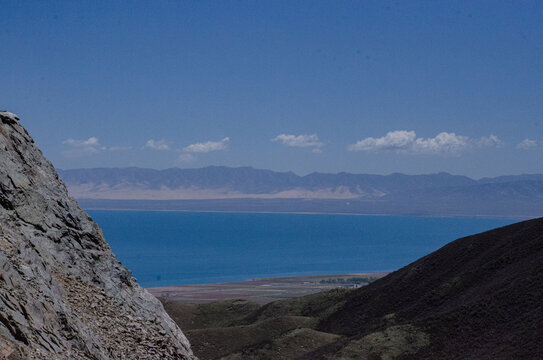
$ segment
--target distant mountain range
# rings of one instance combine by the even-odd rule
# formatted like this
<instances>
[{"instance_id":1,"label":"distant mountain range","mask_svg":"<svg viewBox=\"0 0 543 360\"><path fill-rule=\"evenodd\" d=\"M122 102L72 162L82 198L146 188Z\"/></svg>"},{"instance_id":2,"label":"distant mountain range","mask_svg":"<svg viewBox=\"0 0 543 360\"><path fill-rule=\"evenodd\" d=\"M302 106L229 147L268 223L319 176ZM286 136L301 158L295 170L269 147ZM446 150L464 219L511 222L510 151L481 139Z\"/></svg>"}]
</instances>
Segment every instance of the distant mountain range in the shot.
<instances>
[{"instance_id":1,"label":"distant mountain range","mask_svg":"<svg viewBox=\"0 0 543 360\"><path fill-rule=\"evenodd\" d=\"M352 174L343 172L338 174L316 173L300 176L292 172L277 172L246 167L235 168L218 166L196 169L183 169L175 168L160 170L133 167L127 168L105 168L57 170L73 197L80 199L83 206L89 208L135 208L173 210L308 212L326 212L407 215L445 215L534 217L543 215L543 174L505 176L475 180L468 177L442 173L423 175L408 175L396 173L389 175Z\"/></svg>"}]
</instances>

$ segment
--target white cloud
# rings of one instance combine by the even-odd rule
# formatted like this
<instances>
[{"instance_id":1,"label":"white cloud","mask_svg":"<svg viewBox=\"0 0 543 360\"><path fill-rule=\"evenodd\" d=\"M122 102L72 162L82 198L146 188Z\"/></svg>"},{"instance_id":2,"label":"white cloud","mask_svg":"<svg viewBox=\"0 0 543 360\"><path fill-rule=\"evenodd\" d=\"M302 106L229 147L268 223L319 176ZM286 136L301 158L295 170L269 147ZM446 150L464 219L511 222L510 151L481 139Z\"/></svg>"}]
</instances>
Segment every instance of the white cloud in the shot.
<instances>
[{"instance_id":1,"label":"white cloud","mask_svg":"<svg viewBox=\"0 0 543 360\"><path fill-rule=\"evenodd\" d=\"M369 137L352 144L347 148L351 151L359 151L382 150L405 150L412 147L414 142L416 139L416 133L413 131L406 131L403 130L397 131L388 132L385 136L378 138Z\"/></svg>"},{"instance_id":2,"label":"white cloud","mask_svg":"<svg viewBox=\"0 0 543 360\"><path fill-rule=\"evenodd\" d=\"M177 160L178 163L189 163L195 160L196 158L193 154L189 153L180 153Z\"/></svg>"},{"instance_id":3,"label":"white cloud","mask_svg":"<svg viewBox=\"0 0 543 360\"><path fill-rule=\"evenodd\" d=\"M433 138L423 139L425 138L419 138L415 139L415 143L412 151L416 153L432 153L452 155L456 155L466 150L472 146L471 141L468 137L457 135L453 133L442 132Z\"/></svg>"},{"instance_id":4,"label":"white cloud","mask_svg":"<svg viewBox=\"0 0 543 360\"><path fill-rule=\"evenodd\" d=\"M312 153L321 153L323 149L321 149L324 144L321 142L316 134L303 134L299 135L285 134L281 134L270 140L276 142L280 142L284 145L290 147L313 147Z\"/></svg>"},{"instance_id":5,"label":"white cloud","mask_svg":"<svg viewBox=\"0 0 543 360\"><path fill-rule=\"evenodd\" d=\"M157 140L151 139L147 141L144 147L145 148L151 149L154 150L170 150L170 148L168 144L167 144L165 140Z\"/></svg>"},{"instance_id":6,"label":"white cloud","mask_svg":"<svg viewBox=\"0 0 543 360\"><path fill-rule=\"evenodd\" d=\"M515 146L519 149L524 150L528 150L536 148L538 145L536 141L534 140L529 139L525 139Z\"/></svg>"},{"instance_id":7,"label":"white cloud","mask_svg":"<svg viewBox=\"0 0 543 360\"><path fill-rule=\"evenodd\" d=\"M359 141L347 147L349 151L394 151L399 153L414 154L428 154L457 155L472 148L481 147L498 147L503 145L501 141L497 136L492 135L478 139L472 139L466 136L458 135L454 133L442 132L432 138L417 138L415 131L400 130L388 132L385 136L377 138L369 137Z\"/></svg>"},{"instance_id":8,"label":"white cloud","mask_svg":"<svg viewBox=\"0 0 543 360\"><path fill-rule=\"evenodd\" d=\"M503 142L496 136L491 134L490 136L486 137L481 137L476 143L477 146L482 147L499 147L503 146Z\"/></svg>"},{"instance_id":9,"label":"white cloud","mask_svg":"<svg viewBox=\"0 0 543 360\"><path fill-rule=\"evenodd\" d=\"M69 156L80 156L91 155L97 153L106 149L106 148L101 145L98 138L94 137L91 137L86 140L78 140L70 138L62 142L65 145L69 146L71 148L63 153L66 155Z\"/></svg>"},{"instance_id":10,"label":"white cloud","mask_svg":"<svg viewBox=\"0 0 543 360\"><path fill-rule=\"evenodd\" d=\"M99 141L99 139L95 137L91 137L86 140L76 140L71 138L64 141L63 140L63 144L69 145L75 147L96 147L100 146Z\"/></svg>"},{"instance_id":11,"label":"white cloud","mask_svg":"<svg viewBox=\"0 0 543 360\"><path fill-rule=\"evenodd\" d=\"M114 146L108 147L101 144L98 138L94 137L91 137L85 140L80 140L69 138L61 143L69 147L68 150L63 151L64 156L72 157L89 156L95 154L105 151L124 151L133 149L131 146Z\"/></svg>"},{"instance_id":12,"label":"white cloud","mask_svg":"<svg viewBox=\"0 0 543 360\"><path fill-rule=\"evenodd\" d=\"M218 151L227 149L229 140L228 136L219 141L209 141L201 143L197 143L189 145L182 149L183 152L190 153L206 153L214 151Z\"/></svg>"}]
</instances>

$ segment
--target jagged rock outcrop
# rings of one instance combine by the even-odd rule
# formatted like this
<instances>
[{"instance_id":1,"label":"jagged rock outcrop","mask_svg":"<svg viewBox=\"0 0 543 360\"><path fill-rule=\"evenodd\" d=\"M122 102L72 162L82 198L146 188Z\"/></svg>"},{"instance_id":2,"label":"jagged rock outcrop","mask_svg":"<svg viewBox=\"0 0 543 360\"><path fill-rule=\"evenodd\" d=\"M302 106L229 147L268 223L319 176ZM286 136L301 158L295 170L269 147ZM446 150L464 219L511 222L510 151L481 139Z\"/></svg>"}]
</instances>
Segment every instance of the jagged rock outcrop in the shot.
<instances>
[{"instance_id":1,"label":"jagged rock outcrop","mask_svg":"<svg viewBox=\"0 0 543 360\"><path fill-rule=\"evenodd\" d=\"M183 333L164 311L160 302L138 285L130 273L113 254L97 224L69 197L66 189L50 162L45 159L26 130L19 124L17 116L8 112L0 112L0 359L195 359Z\"/></svg>"}]
</instances>

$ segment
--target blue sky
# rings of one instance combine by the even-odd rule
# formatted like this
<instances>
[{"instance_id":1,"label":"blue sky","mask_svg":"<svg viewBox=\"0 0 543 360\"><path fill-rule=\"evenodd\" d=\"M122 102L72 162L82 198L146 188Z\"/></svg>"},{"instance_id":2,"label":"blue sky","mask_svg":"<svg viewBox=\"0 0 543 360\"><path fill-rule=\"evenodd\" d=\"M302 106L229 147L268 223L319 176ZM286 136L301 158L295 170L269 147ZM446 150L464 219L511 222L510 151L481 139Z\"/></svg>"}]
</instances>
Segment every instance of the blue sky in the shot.
<instances>
[{"instance_id":1,"label":"blue sky","mask_svg":"<svg viewBox=\"0 0 543 360\"><path fill-rule=\"evenodd\" d=\"M443 171L475 177L543 172L543 1L480 1L232 1L198 2L176 1L0 1L2 12L0 72L0 108L17 113L47 157L59 168L139 166L157 168L216 165L247 166L300 173L344 171L362 173L430 173Z\"/></svg>"}]
</instances>

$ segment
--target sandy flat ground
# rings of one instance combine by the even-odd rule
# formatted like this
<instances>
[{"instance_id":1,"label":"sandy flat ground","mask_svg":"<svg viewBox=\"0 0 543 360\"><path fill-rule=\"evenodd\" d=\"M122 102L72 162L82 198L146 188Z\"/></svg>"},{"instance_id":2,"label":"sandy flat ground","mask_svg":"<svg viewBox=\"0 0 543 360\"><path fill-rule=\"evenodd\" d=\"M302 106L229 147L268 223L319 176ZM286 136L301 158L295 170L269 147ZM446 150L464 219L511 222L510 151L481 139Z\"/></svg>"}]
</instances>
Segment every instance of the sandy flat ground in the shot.
<instances>
[{"instance_id":1,"label":"sandy flat ground","mask_svg":"<svg viewBox=\"0 0 543 360\"><path fill-rule=\"evenodd\" d=\"M387 273L355 273L351 274L334 274L288 277L265 278L239 282L208 284L188 285L165 287L156 287L146 289L156 296L189 303L204 303L234 299L243 299L262 304L277 300L293 298L339 287L350 288L362 286L378 278L383 277Z\"/></svg>"}]
</instances>

